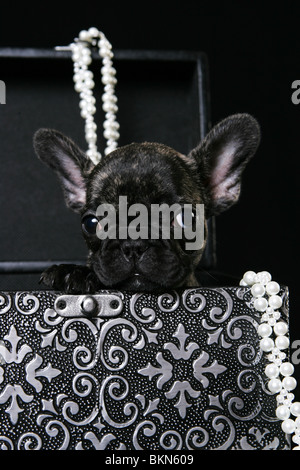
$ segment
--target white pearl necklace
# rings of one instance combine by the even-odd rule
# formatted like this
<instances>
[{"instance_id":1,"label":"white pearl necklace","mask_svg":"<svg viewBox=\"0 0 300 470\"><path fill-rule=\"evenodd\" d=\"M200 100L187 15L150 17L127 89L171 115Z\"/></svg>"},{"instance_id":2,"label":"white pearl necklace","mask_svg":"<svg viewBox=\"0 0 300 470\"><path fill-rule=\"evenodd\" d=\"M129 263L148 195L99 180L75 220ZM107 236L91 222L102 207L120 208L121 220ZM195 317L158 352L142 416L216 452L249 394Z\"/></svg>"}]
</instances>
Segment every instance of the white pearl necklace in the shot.
<instances>
[{"instance_id":1,"label":"white pearl necklace","mask_svg":"<svg viewBox=\"0 0 300 470\"><path fill-rule=\"evenodd\" d=\"M272 280L271 274L265 271L257 273L251 271L247 271L240 282L240 286L246 286L251 287L252 301L253 306L258 312L262 313L261 322L257 329L258 334L261 338L260 343L260 347L264 353L269 353L267 357L269 362L265 369L265 373L268 379L268 388L272 394L278 394L276 398L277 402L276 415L278 419L282 420L282 429L285 433L293 435L291 440L297 445L292 450L300 450L300 402L293 402L295 397L291 391L295 389L297 385L297 381L292 375L294 371L294 366L290 362L286 361L287 355L283 351L289 348L288 325L284 322L280 320L281 314L279 310L282 305L282 299L278 294L280 290L279 284Z\"/></svg>"},{"instance_id":2,"label":"white pearl necklace","mask_svg":"<svg viewBox=\"0 0 300 470\"><path fill-rule=\"evenodd\" d=\"M115 87L117 83L116 72L112 62L113 57L112 46L103 33L93 26L88 30L83 30L70 46L72 53L72 59L74 63L74 74L75 90L80 94L80 101L79 105L81 110L80 114L85 120L85 138L88 145L87 156L95 164L99 163L101 156L97 148L97 126L94 121L94 115L96 112L96 101L92 91L95 85L93 78L93 73L88 68L92 61L92 46L98 45L99 49L99 54L102 59L102 66L101 71L104 88L104 93L102 96L102 107L105 113L104 130L104 137L108 141L104 152L106 155L117 148L117 142L119 138L119 124L116 120L116 114L118 110L117 102L117 98L115 94Z\"/></svg>"}]
</instances>

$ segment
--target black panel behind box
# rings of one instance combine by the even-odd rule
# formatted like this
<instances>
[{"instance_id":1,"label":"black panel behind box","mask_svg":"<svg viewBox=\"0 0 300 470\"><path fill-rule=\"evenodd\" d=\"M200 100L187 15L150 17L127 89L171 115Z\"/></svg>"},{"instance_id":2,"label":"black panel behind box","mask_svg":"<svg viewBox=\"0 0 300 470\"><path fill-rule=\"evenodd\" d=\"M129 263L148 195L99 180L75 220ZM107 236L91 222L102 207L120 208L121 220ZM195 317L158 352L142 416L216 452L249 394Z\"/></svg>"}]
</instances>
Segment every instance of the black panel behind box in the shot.
<instances>
[{"instance_id":1,"label":"black panel behind box","mask_svg":"<svg viewBox=\"0 0 300 470\"><path fill-rule=\"evenodd\" d=\"M1 219L0 244L0 257L2 272L18 272L18 262L26 262L28 271L37 271L31 262L42 261L47 265L54 261L85 261L86 248L81 235L79 217L65 208L62 193L56 178L51 171L40 163L34 153L32 145L33 134L40 127L56 128L72 138L85 150L86 146L84 139L84 122L79 113L79 98L73 87L73 64L69 53L32 49L1 49L0 53L1 75L7 86L7 105L1 106L0 143L0 153L2 164L0 179L0 215ZM167 52L127 51L116 51L115 55L118 83L116 90L119 103L120 145L144 141L157 141L171 146L183 153L189 152L203 137L208 127L208 98L206 61L204 54ZM100 75L100 57L92 63L96 83L97 115L99 148L103 153L102 126L104 116L100 104L103 91ZM211 223L210 239L202 264L205 268L213 267L215 262L214 241L214 228ZM2 279L1 288L9 288ZM28 288L23 285L14 288ZM22 272L26 271L23 263Z\"/></svg>"}]
</instances>

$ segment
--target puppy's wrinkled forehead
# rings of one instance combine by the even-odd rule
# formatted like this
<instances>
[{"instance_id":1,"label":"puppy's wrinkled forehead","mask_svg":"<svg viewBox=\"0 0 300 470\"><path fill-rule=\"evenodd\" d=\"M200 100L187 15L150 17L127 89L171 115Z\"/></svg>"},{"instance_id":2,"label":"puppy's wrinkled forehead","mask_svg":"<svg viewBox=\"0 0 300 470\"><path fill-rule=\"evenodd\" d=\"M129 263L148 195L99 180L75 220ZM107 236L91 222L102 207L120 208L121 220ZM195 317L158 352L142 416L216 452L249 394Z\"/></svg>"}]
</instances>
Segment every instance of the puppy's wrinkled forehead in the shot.
<instances>
[{"instance_id":1,"label":"puppy's wrinkled forehead","mask_svg":"<svg viewBox=\"0 0 300 470\"><path fill-rule=\"evenodd\" d=\"M117 149L106 157L94 169L89 178L87 201L89 206L96 206L102 203L117 204L119 196L127 196L129 204L139 203L146 204L159 204L163 203L172 204L176 202L186 202L187 194L191 193L191 199L195 200L195 191L197 191L197 185L193 178L193 173L192 163L183 155L171 148L162 144L154 143L146 143L138 144L134 143ZM180 200L184 194L185 200Z\"/></svg>"}]
</instances>

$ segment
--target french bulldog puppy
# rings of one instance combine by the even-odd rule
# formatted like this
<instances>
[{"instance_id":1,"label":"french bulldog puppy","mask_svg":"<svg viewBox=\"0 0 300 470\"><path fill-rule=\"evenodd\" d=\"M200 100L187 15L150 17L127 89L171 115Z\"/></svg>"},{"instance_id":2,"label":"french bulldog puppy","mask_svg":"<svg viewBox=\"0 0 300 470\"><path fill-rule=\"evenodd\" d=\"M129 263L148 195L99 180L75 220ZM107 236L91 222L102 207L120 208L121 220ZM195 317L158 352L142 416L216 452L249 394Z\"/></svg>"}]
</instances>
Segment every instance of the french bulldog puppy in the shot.
<instances>
[{"instance_id":1,"label":"french bulldog puppy","mask_svg":"<svg viewBox=\"0 0 300 470\"><path fill-rule=\"evenodd\" d=\"M38 157L56 172L64 193L66 205L80 215L83 234L89 250L87 266L67 265L53 265L42 274L41 280L47 287L70 293L93 293L101 289L110 288L137 291L153 291L160 289L198 286L195 271L203 253L207 237L207 219L224 211L237 202L240 192L241 176L246 165L256 152L260 139L260 130L257 121L249 114L235 114L223 120L211 130L200 144L186 156L165 145L157 143L134 143L118 148L103 158L99 164L94 165L74 142L57 131L48 129L39 129L34 136L34 147ZM101 238L97 229L100 223L97 208L105 203L119 211L120 196L126 197L128 205L141 204L149 208L155 204L204 206L205 214L202 227L204 235L203 242L198 249L187 250L183 239L176 239L172 234L177 219L184 225L183 217L170 220L170 239L160 237L153 239L121 237Z\"/></svg>"}]
</instances>

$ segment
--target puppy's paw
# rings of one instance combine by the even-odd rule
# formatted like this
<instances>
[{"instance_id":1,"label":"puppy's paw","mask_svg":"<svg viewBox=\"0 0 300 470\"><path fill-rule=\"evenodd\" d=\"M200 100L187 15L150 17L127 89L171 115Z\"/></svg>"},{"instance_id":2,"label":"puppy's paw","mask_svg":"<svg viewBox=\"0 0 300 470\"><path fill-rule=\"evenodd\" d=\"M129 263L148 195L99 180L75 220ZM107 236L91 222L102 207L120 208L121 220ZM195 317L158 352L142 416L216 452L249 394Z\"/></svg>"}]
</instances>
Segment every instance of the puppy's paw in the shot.
<instances>
[{"instance_id":1,"label":"puppy's paw","mask_svg":"<svg viewBox=\"0 0 300 470\"><path fill-rule=\"evenodd\" d=\"M43 272L40 278L40 283L43 283L45 286L55 290L59 290L71 294L89 293L92 294L103 287L94 272L89 267L69 264L62 264L60 265L54 265Z\"/></svg>"}]
</instances>

